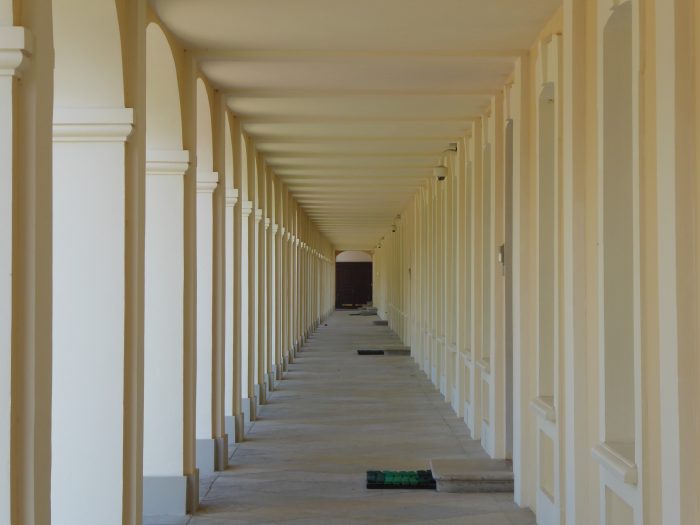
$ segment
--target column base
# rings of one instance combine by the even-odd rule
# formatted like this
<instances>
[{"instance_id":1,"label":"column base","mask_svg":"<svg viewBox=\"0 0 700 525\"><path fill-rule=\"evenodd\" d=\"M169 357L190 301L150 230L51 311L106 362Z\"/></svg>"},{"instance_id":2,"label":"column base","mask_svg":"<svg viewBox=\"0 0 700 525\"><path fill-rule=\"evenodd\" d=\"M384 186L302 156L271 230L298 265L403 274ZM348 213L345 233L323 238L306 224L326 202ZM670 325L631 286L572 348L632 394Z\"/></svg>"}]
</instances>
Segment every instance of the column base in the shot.
<instances>
[{"instance_id":1,"label":"column base","mask_svg":"<svg viewBox=\"0 0 700 525\"><path fill-rule=\"evenodd\" d=\"M277 365L273 365L273 367L272 371L268 372L267 379L268 387L268 391L271 392L275 390L276 389Z\"/></svg>"},{"instance_id":2,"label":"column base","mask_svg":"<svg viewBox=\"0 0 700 525\"><path fill-rule=\"evenodd\" d=\"M244 413L231 416L225 416L225 430L228 440L227 442L229 446L243 441L244 437L243 428L244 430Z\"/></svg>"},{"instance_id":3,"label":"column base","mask_svg":"<svg viewBox=\"0 0 700 525\"><path fill-rule=\"evenodd\" d=\"M224 434L223 436L215 438L215 469L218 471L223 471L227 469L228 465L228 435Z\"/></svg>"},{"instance_id":4,"label":"column base","mask_svg":"<svg viewBox=\"0 0 700 525\"><path fill-rule=\"evenodd\" d=\"M215 472L217 457L217 453L216 440L211 438L196 439L196 464L200 473L206 475Z\"/></svg>"},{"instance_id":5,"label":"column base","mask_svg":"<svg viewBox=\"0 0 700 525\"><path fill-rule=\"evenodd\" d=\"M284 364L280 364L282 365L276 365L274 369L275 371L275 376L277 381L281 381L283 378L283 371L285 367Z\"/></svg>"},{"instance_id":6,"label":"column base","mask_svg":"<svg viewBox=\"0 0 700 525\"><path fill-rule=\"evenodd\" d=\"M244 429L245 434L249 428L255 420L255 398L243 398L242 401Z\"/></svg>"},{"instance_id":7,"label":"column base","mask_svg":"<svg viewBox=\"0 0 700 525\"><path fill-rule=\"evenodd\" d=\"M188 511L188 478L185 476L143 476L143 516L185 516Z\"/></svg>"},{"instance_id":8,"label":"column base","mask_svg":"<svg viewBox=\"0 0 700 525\"><path fill-rule=\"evenodd\" d=\"M265 384L261 385L256 383L255 388L257 405L260 406L267 404L267 398L266 393L267 389Z\"/></svg>"},{"instance_id":9,"label":"column base","mask_svg":"<svg viewBox=\"0 0 700 525\"><path fill-rule=\"evenodd\" d=\"M224 422L225 424L225 432L228 438L228 444L236 444L236 425L235 416L225 416Z\"/></svg>"},{"instance_id":10,"label":"column base","mask_svg":"<svg viewBox=\"0 0 700 525\"><path fill-rule=\"evenodd\" d=\"M282 370L283 372L287 372L288 371L289 359L289 355L288 353L283 356L283 361Z\"/></svg>"},{"instance_id":11,"label":"column base","mask_svg":"<svg viewBox=\"0 0 700 525\"><path fill-rule=\"evenodd\" d=\"M197 510L199 506L199 470L196 468L193 474L186 475L187 488L186 495L186 514L194 514Z\"/></svg>"}]
</instances>

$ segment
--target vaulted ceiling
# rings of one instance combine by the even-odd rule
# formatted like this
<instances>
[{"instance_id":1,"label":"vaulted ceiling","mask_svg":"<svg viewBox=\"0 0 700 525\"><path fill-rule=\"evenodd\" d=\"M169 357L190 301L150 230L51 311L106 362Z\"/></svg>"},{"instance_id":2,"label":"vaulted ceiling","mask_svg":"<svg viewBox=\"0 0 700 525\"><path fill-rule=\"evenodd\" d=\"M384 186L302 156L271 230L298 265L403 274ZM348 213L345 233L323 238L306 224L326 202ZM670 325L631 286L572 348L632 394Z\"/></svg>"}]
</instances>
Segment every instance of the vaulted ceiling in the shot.
<instances>
[{"instance_id":1,"label":"vaulted ceiling","mask_svg":"<svg viewBox=\"0 0 700 525\"><path fill-rule=\"evenodd\" d=\"M152 5L165 24L198 57L202 71L216 87L227 94L228 103L269 164L320 229L338 249L367 249L373 246L427 178L449 143L463 135L472 119L488 105L490 96L502 87L512 71L515 59L532 44L537 34L561 2L555 0L153 0Z\"/></svg>"}]
</instances>

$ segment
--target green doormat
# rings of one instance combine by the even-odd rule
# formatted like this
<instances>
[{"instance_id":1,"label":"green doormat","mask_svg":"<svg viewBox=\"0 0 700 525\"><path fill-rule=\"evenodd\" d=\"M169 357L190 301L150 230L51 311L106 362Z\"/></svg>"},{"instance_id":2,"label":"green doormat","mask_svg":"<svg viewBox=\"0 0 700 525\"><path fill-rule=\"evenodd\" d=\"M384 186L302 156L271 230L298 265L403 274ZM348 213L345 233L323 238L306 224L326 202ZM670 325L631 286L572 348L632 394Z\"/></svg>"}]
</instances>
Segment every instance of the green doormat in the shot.
<instances>
[{"instance_id":1,"label":"green doormat","mask_svg":"<svg viewBox=\"0 0 700 525\"><path fill-rule=\"evenodd\" d=\"M418 471L367 471L367 489L423 489L436 490L436 481L433 479L431 470L420 470Z\"/></svg>"}]
</instances>

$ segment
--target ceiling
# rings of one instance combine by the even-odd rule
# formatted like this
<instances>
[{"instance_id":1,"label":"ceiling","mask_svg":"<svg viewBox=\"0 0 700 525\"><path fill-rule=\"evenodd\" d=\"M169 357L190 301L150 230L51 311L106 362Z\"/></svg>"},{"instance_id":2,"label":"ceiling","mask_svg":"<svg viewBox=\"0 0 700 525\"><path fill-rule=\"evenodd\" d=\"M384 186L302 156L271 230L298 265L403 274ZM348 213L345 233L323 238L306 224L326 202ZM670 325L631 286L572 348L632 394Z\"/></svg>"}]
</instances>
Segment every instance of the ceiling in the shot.
<instances>
[{"instance_id":1,"label":"ceiling","mask_svg":"<svg viewBox=\"0 0 700 525\"><path fill-rule=\"evenodd\" d=\"M532 44L537 34L560 4L560 0L152 0L152 5L166 26L197 56L203 73L228 97L228 103L274 172L281 178L316 225L338 249L372 249L421 184L428 178L448 144L463 135L472 120L488 105L490 95L502 87L512 71L515 59Z\"/></svg>"}]
</instances>

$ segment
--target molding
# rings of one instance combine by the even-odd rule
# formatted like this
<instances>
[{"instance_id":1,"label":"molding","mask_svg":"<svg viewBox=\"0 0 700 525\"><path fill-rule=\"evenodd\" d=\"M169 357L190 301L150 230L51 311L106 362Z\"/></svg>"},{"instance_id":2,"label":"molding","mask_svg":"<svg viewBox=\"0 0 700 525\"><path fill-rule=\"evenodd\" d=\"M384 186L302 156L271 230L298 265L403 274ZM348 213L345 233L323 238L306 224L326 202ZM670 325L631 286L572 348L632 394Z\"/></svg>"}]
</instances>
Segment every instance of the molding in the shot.
<instances>
[{"instance_id":1,"label":"molding","mask_svg":"<svg viewBox=\"0 0 700 525\"><path fill-rule=\"evenodd\" d=\"M196 185L197 193L212 193L216 188L218 184L218 173L216 172L203 171L197 170L197 178Z\"/></svg>"},{"instance_id":2,"label":"molding","mask_svg":"<svg viewBox=\"0 0 700 525\"><path fill-rule=\"evenodd\" d=\"M491 370L490 369L490 358L488 357L484 357L482 358L477 360L476 365L483 371L481 372L487 375L490 375Z\"/></svg>"},{"instance_id":3,"label":"molding","mask_svg":"<svg viewBox=\"0 0 700 525\"><path fill-rule=\"evenodd\" d=\"M247 218L251 214L253 209L253 205L252 201L246 200L242 201L242 205L241 210L242 216Z\"/></svg>"},{"instance_id":4,"label":"molding","mask_svg":"<svg viewBox=\"0 0 700 525\"><path fill-rule=\"evenodd\" d=\"M184 176L192 161L192 156L190 151L186 150L147 150L146 155L146 176Z\"/></svg>"},{"instance_id":5,"label":"molding","mask_svg":"<svg viewBox=\"0 0 700 525\"><path fill-rule=\"evenodd\" d=\"M255 217L256 223L260 222L262 220L263 216L263 210L261 209L255 209Z\"/></svg>"},{"instance_id":6,"label":"molding","mask_svg":"<svg viewBox=\"0 0 700 525\"><path fill-rule=\"evenodd\" d=\"M25 27L12 26L10 27L0 27L0 77L8 77L21 76L21 71L26 65L33 50L33 36Z\"/></svg>"},{"instance_id":7,"label":"molding","mask_svg":"<svg viewBox=\"0 0 700 525\"><path fill-rule=\"evenodd\" d=\"M237 204L239 195L239 191L235 188L230 188L227 192L225 196L225 207L233 207Z\"/></svg>"},{"instance_id":8,"label":"molding","mask_svg":"<svg viewBox=\"0 0 700 525\"><path fill-rule=\"evenodd\" d=\"M133 130L133 110L129 108L54 108L53 119L53 142L72 142L76 143L91 142L126 142Z\"/></svg>"},{"instance_id":9,"label":"molding","mask_svg":"<svg viewBox=\"0 0 700 525\"><path fill-rule=\"evenodd\" d=\"M633 485L637 485L638 481L638 472L637 465L616 451L613 445L606 443L600 443L592 448L591 452L594 459L604 468L626 484Z\"/></svg>"},{"instance_id":10,"label":"molding","mask_svg":"<svg viewBox=\"0 0 700 525\"><path fill-rule=\"evenodd\" d=\"M531 410L536 413L539 417L551 422L556 423L556 409L554 405L553 396L541 396L533 399L530 403Z\"/></svg>"}]
</instances>

